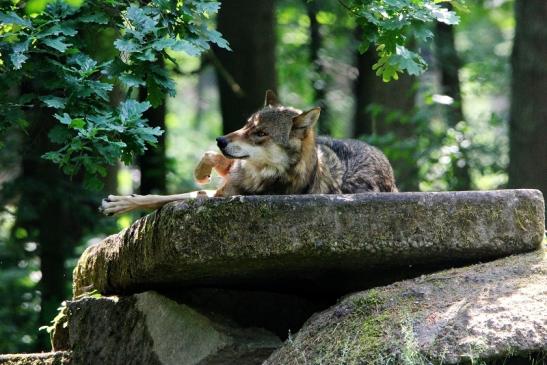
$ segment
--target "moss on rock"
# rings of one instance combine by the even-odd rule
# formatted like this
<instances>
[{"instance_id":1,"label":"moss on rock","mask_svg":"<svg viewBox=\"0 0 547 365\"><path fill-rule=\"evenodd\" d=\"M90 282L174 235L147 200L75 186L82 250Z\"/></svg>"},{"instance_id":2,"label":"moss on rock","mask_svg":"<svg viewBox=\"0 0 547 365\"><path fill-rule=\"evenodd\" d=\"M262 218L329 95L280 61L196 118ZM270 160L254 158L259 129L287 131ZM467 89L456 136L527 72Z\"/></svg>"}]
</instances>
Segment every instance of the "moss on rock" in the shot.
<instances>
[{"instance_id":1,"label":"moss on rock","mask_svg":"<svg viewBox=\"0 0 547 365\"><path fill-rule=\"evenodd\" d=\"M506 190L485 192L422 193L377 193L346 195L260 196L244 196L172 203L134 223L131 227L87 249L82 256L74 272L74 295L95 289L105 294L129 293L160 287L215 286L236 286L251 289L264 289L345 293L386 279L386 273L397 273L391 280L445 266L495 258L538 249L544 230L544 205L541 193L536 190Z\"/></svg>"},{"instance_id":2,"label":"moss on rock","mask_svg":"<svg viewBox=\"0 0 547 365\"><path fill-rule=\"evenodd\" d=\"M547 251L541 250L528 254L518 255L484 264L449 270L350 295L331 308L311 318L295 337L289 340L266 361L263 365L338 364L352 365L363 364L399 364L414 365L437 364L502 364L524 364L523 359L530 359L530 363L539 364L547 347Z\"/></svg>"}]
</instances>

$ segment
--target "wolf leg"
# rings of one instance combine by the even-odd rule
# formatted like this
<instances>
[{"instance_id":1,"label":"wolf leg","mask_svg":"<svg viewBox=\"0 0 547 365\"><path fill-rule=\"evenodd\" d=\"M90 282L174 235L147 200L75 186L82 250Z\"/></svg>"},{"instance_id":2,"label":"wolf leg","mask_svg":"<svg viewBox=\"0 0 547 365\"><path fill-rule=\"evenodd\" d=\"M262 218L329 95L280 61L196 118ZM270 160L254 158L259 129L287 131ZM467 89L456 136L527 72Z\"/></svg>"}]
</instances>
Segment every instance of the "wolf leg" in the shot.
<instances>
[{"instance_id":1,"label":"wolf leg","mask_svg":"<svg viewBox=\"0 0 547 365\"><path fill-rule=\"evenodd\" d=\"M157 209L170 202L182 200L211 197L215 196L217 190L203 190L186 193L173 195L138 195L134 194L127 196L120 196L110 195L102 201L99 211L107 215L115 215L139 209Z\"/></svg>"},{"instance_id":2,"label":"wolf leg","mask_svg":"<svg viewBox=\"0 0 547 365\"><path fill-rule=\"evenodd\" d=\"M221 176L223 177L227 175L233 162L233 160L227 158L223 155L216 152L210 151L205 153L195 169L194 174L197 183L201 184L205 184L210 181L211 173L213 169Z\"/></svg>"}]
</instances>

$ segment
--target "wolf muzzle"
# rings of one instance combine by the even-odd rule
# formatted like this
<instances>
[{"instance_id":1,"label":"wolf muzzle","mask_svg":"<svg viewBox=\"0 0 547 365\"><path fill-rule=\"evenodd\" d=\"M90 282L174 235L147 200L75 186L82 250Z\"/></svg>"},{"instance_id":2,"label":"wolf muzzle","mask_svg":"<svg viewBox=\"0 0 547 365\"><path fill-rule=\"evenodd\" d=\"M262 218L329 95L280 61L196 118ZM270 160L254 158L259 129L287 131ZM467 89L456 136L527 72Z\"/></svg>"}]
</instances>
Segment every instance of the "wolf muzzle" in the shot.
<instances>
[{"instance_id":1,"label":"wolf muzzle","mask_svg":"<svg viewBox=\"0 0 547 365\"><path fill-rule=\"evenodd\" d=\"M225 137L218 137L217 139L216 137L217 145L222 151L226 146L227 146L229 142L228 141Z\"/></svg>"}]
</instances>

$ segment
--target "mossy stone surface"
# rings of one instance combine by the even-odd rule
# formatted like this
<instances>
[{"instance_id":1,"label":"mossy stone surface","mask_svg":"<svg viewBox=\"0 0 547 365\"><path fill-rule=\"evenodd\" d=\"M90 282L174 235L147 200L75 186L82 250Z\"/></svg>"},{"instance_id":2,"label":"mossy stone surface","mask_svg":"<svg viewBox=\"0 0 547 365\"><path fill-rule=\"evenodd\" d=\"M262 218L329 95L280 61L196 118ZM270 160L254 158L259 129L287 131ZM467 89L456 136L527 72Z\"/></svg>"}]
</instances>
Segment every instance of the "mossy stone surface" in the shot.
<instances>
[{"instance_id":1,"label":"mossy stone surface","mask_svg":"<svg viewBox=\"0 0 547 365\"><path fill-rule=\"evenodd\" d=\"M40 353L18 354L0 355L0 364L3 365L73 365L74 363L71 357L71 353L66 351L57 351L59 352Z\"/></svg>"},{"instance_id":2,"label":"mossy stone surface","mask_svg":"<svg viewBox=\"0 0 547 365\"><path fill-rule=\"evenodd\" d=\"M538 249L544 230L544 200L539 190L505 190L503 191L427 193L378 193L347 195L257 196L243 196L171 203L136 222L127 229L87 249L82 256L74 272L74 295L96 290L102 293L131 293L149 289L205 286L246 288L255 290L341 292L367 287L365 283L416 270L423 266L444 267L481 260L486 260Z\"/></svg>"},{"instance_id":3,"label":"mossy stone surface","mask_svg":"<svg viewBox=\"0 0 547 365\"><path fill-rule=\"evenodd\" d=\"M288 340L263 365L339 364L352 365L362 364L373 365L397 364L410 365L443 364L541 364L547 363L547 250L540 250L532 253L517 255L487 263L449 270L350 295L331 308L313 316L293 338Z\"/></svg>"}]
</instances>

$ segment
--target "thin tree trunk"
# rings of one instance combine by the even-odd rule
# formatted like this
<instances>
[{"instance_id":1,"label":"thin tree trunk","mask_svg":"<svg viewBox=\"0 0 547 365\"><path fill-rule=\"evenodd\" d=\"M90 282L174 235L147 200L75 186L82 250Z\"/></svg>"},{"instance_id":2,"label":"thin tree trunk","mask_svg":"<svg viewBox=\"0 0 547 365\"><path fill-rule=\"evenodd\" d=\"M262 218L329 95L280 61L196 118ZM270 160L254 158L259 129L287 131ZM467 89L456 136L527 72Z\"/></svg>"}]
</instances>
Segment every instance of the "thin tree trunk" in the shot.
<instances>
[{"instance_id":1,"label":"thin tree trunk","mask_svg":"<svg viewBox=\"0 0 547 365\"><path fill-rule=\"evenodd\" d=\"M320 59L319 53L322 47L323 40L320 31L320 25L317 19L318 5L317 1L311 1L304 0L310 24L309 31L310 37L309 52L313 73L312 80L312 85L314 92L314 99L315 105L321 107L321 117L318 122L318 129L320 133L330 134L331 129L330 124L327 104L326 101L326 83L324 78L325 72Z\"/></svg>"},{"instance_id":2,"label":"thin tree trunk","mask_svg":"<svg viewBox=\"0 0 547 365\"><path fill-rule=\"evenodd\" d=\"M30 112L28 117L36 120L29 125L35 126L27 135L24 146L21 175L17 182L22 189L16 217L15 229L22 228L29 232L24 241L35 241L38 245L37 253L40 260L41 278L39 284L41 295L41 308L39 316L39 325L48 325L55 315L60 304L69 294L67 282L71 281L67 278L64 263L71 254L72 247L81 239L83 225L87 224L83 215L87 214L81 180L78 176L72 178L63 174L57 166L41 158L44 153L54 148L49 141L47 132L55 122L46 110ZM49 350L49 335L40 331L36 350Z\"/></svg>"},{"instance_id":3,"label":"thin tree trunk","mask_svg":"<svg viewBox=\"0 0 547 365\"><path fill-rule=\"evenodd\" d=\"M155 108L152 107L145 112L144 116L148 121L150 127L160 127L164 132L159 138L155 147L148 147L144 154L138 157L138 164L141 174L139 192L141 194L165 194L167 190L167 184L166 180L167 172L167 164L165 138L167 132L165 126L166 107L164 103ZM146 100L147 91L145 87L139 89L139 100Z\"/></svg>"},{"instance_id":4,"label":"thin tree trunk","mask_svg":"<svg viewBox=\"0 0 547 365\"><path fill-rule=\"evenodd\" d=\"M442 92L453 99L453 103L445 108L445 116L448 126L455 127L458 122L466 120L463 113L459 74L460 64L460 60L455 45L454 27L437 21L435 35L436 55L440 72ZM465 150L461 150L462 157L460 164L465 163L464 165L459 165L458 161L454 160L452 166L454 173L454 180L451 186L452 190L468 190L472 187L467 154ZM451 8L450 4L445 6Z\"/></svg>"},{"instance_id":5,"label":"thin tree trunk","mask_svg":"<svg viewBox=\"0 0 547 365\"><path fill-rule=\"evenodd\" d=\"M218 15L218 29L229 42L233 51L215 48L214 51L222 66L234 79L241 89L240 91L227 81L225 75L217 69L217 78L219 83L220 99L224 133L228 133L241 127L252 113L263 106L264 94L267 89L276 90L275 53L276 36L275 31L274 0L238 0L238 1L224 1Z\"/></svg>"},{"instance_id":6,"label":"thin tree trunk","mask_svg":"<svg viewBox=\"0 0 547 365\"><path fill-rule=\"evenodd\" d=\"M360 51L355 53L355 60L358 72L358 75L354 83L353 88L355 100L355 107L353 121L353 129L352 133L354 138L373 134L375 129L373 123L373 118L367 109L373 102L372 88L376 81L377 76L372 71L372 66L377 61L372 50L369 50L361 55ZM360 39L360 33L357 31L357 39Z\"/></svg>"},{"instance_id":7,"label":"thin tree trunk","mask_svg":"<svg viewBox=\"0 0 547 365\"><path fill-rule=\"evenodd\" d=\"M535 188L540 190L547 196L547 50L547 28L545 22L547 18L547 3L543 0L516 0L515 6L516 26L515 40L512 57L512 93L509 132L510 141L509 186L515 188Z\"/></svg>"}]
</instances>

